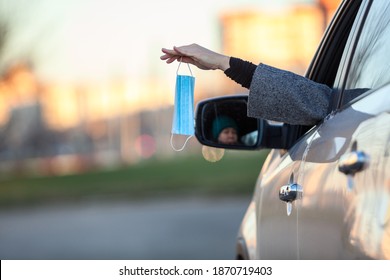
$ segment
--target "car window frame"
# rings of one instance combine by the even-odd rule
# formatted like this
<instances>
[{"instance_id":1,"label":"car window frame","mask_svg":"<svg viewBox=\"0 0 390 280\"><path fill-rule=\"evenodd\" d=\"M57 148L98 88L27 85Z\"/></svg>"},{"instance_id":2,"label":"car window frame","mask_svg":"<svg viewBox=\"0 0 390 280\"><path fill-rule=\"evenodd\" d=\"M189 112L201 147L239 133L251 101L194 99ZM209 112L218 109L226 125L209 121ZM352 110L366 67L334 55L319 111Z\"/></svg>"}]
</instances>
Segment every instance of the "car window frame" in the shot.
<instances>
[{"instance_id":1,"label":"car window frame","mask_svg":"<svg viewBox=\"0 0 390 280\"><path fill-rule=\"evenodd\" d=\"M329 114L339 109L343 94L347 75L357 43L371 4L373 0L363 0L359 1L353 0L344 0L340 5L327 29L319 46L306 72L305 77L316 82L324 84L334 89L331 101L328 110ZM334 62L334 58L339 50L340 41L342 44L342 50L341 55L338 61ZM344 38L345 42L342 41Z\"/></svg>"},{"instance_id":2,"label":"car window frame","mask_svg":"<svg viewBox=\"0 0 390 280\"><path fill-rule=\"evenodd\" d=\"M325 31L321 41L305 73L305 77L316 82L321 83L327 84L329 86L333 85L334 79L328 77L328 73L325 73L324 68L328 69L328 65L330 60L334 57L335 49L342 38L340 38L340 33L351 32L343 30L349 26L348 22L344 19L346 13L351 10L351 6L359 2L358 1L354 2L349 0L344 0L340 5L334 15L330 23ZM337 69L341 59L341 57L337 64ZM345 46L344 44L343 50ZM359 1L362 2L363 0Z\"/></svg>"},{"instance_id":3,"label":"car window frame","mask_svg":"<svg viewBox=\"0 0 390 280\"><path fill-rule=\"evenodd\" d=\"M332 112L336 112L345 107L348 104L343 104L345 89L348 77L352 63L359 41L360 36L364 28L367 17L370 11L370 9L374 0L363 0L357 16L358 21L353 26L351 31L353 35L348 39L350 41L348 49L345 49L345 53L343 54L342 63L343 63L342 68L335 80L335 85L338 90L335 93L332 99Z\"/></svg>"},{"instance_id":4,"label":"car window frame","mask_svg":"<svg viewBox=\"0 0 390 280\"><path fill-rule=\"evenodd\" d=\"M362 23L360 27L360 31L357 38L356 43L352 51L348 67L348 70L345 75L345 79L343 82L343 93L340 97L339 103L338 110L343 110L349 106L371 94L375 91L379 89L387 86L390 82L388 81L383 84L376 87L370 88L364 92L357 96L352 99L348 99L348 97L344 98L346 95L344 94L347 89L345 89L347 86L348 79L350 78L350 69L353 65L355 52L359 50L359 46L360 38L364 32L366 30L364 30L367 25L365 22ZM372 7L376 0L366 0L368 1L370 5L365 11L365 16L364 21L370 16L371 11L371 7Z\"/></svg>"}]
</instances>

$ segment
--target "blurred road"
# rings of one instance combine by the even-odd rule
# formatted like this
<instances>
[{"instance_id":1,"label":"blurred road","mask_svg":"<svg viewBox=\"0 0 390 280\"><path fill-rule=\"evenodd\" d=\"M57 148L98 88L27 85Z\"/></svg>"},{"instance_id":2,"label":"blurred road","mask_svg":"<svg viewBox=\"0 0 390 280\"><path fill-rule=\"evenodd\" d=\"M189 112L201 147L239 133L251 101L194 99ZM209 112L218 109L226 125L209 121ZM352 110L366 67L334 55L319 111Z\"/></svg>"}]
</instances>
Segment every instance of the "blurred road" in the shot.
<instances>
[{"instance_id":1,"label":"blurred road","mask_svg":"<svg viewBox=\"0 0 390 280\"><path fill-rule=\"evenodd\" d=\"M209 198L190 198L166 200L149 200L134 202L125 201L115 202L92 201L75 204L42 206L30 208L6 209L0 209L0 259L104 259L176 259L180 260L197 259L235 259L235 240L240 222L250 201L249 198Z\"/></svg>"}]
</instances>

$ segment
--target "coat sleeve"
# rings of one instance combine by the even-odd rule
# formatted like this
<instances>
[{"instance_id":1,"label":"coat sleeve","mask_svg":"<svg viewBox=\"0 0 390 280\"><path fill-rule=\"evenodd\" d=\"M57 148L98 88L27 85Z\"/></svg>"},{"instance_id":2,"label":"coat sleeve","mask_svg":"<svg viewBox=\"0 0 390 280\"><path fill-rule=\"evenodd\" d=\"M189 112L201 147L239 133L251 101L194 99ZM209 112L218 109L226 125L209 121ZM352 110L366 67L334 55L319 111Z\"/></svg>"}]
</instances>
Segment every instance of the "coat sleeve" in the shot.
<instances>
[{"instance_id":1,"label":"coat sleeve","mask_svg":"<svg viewBox=\"0 0 390 280\"><path fill-rule=\"evenodd\" d=\"M248 117L263 118L269 120L277 121L295 125L313 125L325 117L328 112L329 104L331 99L332 89L325 85L314 82L304 77L288 71L278 69L264 64L259 64L255 70L250 87L248 101Z\"/></svg>"}]
</instances>

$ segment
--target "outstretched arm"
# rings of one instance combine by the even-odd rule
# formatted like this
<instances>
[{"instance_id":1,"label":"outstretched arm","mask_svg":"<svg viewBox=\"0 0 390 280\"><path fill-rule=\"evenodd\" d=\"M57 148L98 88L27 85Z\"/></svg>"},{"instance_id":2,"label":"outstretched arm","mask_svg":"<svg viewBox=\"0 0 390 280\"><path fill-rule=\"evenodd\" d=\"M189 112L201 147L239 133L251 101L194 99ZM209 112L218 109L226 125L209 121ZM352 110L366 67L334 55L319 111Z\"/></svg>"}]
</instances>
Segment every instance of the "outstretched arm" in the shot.
<instances>
[{"instance_id":1,"label":"outstretched arm","mask_svg":"<svg viewBox=\"0 0 390 280\"><path fill-rule=\"evenodd\" d=\"M164 54L160 57L168 63L179 61L192 64L203 70L213 70L218 69L223 71L230 78L245 87L249 89L248 106L248 116L256 118L261 118L293 124L304 125L313 125L325 117L328 112L329 103L332 93L332 89L325 85L317 83L297 74L262 64L256 65L250 62L220 54L207 49L196 44L186 45L188 46L174 47L172 50L163 48L162 50Z\"/></svg>"},{"instance_id":2,"label":"outstretched arm","mask_svg":"<svg viewBox=\"0 0 390 280\"><path fill-rule=\"evenodd\" d=\"M213 70L218 69L223 71L230 78L240 84L244 87L249 88L256 65L247 61L244 61L240 59L220 54L205 48L196 44L192 44L187 46L175 47L171 50L165 48L161 49L164 54L160 58L168 63L171 63L175 61L180 61L192 64L203 70Z\"/></svg>"}]
</instances>

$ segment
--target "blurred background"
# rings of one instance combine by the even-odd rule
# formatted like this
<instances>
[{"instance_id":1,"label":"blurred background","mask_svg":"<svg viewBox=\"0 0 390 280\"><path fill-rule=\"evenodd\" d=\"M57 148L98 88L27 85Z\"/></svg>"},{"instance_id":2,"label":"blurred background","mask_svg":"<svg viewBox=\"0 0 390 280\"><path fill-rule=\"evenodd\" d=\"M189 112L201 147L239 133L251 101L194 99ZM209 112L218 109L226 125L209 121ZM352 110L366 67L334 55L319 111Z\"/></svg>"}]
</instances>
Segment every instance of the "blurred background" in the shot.
<instances>
[{"instance_id":1,"label":"blurred background","mask_svg":"<svg viewBox=\"0 0 390 280\"><path fill-rule=\"evenodd\" d=\"M242 58L257 64L261 62L292 71L299 74L304 74L327 26L341 0L215 0L211 1L145 0L0 0L0 259L233 259L236 233L249 202L259 171L268 151L239 152L227 151L218 163L203 158L201 145L193 138L181 153L173 151L170 142L175 80L177 64L168 65L160 60L161 48L197 43L215 51ZM191 67L196 78L195 101L215 96L248 92L218 71L204 71Z\"/></svg>"}]
</instances>

